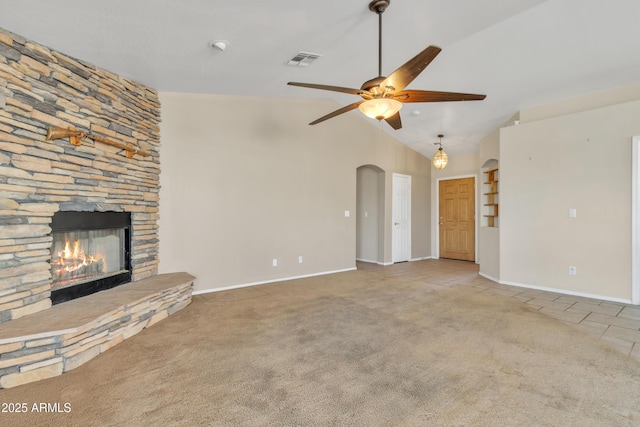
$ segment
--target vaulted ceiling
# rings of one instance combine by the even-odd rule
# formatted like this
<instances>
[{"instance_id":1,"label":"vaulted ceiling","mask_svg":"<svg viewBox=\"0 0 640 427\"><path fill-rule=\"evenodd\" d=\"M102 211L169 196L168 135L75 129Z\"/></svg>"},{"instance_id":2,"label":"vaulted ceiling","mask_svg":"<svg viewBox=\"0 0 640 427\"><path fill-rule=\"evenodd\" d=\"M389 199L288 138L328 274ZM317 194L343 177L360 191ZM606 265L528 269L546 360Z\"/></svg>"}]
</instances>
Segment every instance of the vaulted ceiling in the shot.
<instances>
[{"instance_id":1,"label":"vaulted ceiling","mask_svg":"<svg viewBox=\"0 0 640 427\"><path fill-rule=\"evenodd\" d=\"M369 0L239 0L0 0L0 26L19 35L165 92L193 92L247 96L333 98L337 108L360 99L352 95L287 86L289 80L359 88L364 81L377 76L378 56L378 17L368 9ZM393 0L383 16L383 75L389 74L428 45L437 45L444 50L407 88L487 94L485 101L405 104L402 110L403 128L395 132L387 124L365 119L430 158L436 150L436 135L443 132L445 149L452 155L477 151L478 141L502 125L521 109L640 80L640 37L638 32L639 0ZM323 55L309 67L292 67L285 64L300 50ZM226 51L212 49L208 42L221 39L229 41ZM329 120L314 126L330 126ZM345 114L361 114L356 110ZM343 120L342 115L331 120Z\"/></svg>"}]
</instances>

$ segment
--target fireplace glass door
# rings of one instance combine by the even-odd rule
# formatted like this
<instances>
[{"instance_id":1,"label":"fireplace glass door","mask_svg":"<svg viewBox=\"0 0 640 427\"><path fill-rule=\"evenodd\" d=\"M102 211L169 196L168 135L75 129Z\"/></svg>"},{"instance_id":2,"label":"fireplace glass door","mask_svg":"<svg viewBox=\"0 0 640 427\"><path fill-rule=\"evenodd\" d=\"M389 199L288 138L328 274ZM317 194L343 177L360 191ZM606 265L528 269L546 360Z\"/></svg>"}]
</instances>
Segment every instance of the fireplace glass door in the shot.
<instances>
[{"instance_id":1,"label":"fireplace glass door","mask_svg":"<svg viewBox=\"0 0 640 427\"><path fill-rule=\"evenodd\" d=\"M126 272L125 243L125 229L114 229L91 230L53 233L53 246L51 263L54 288L60 288L95 280Z\"/></svg>"},{"instance_id":2,"label":"fireplace glass door","mask_svg":"<svg viewBox=\"0 0 640 427\"><path fill-rule=\"evenodd\" d=\"M53 217L51 235L53 239L51 250L52 302L55 304L84 296L129 282L131 278L130 239L131 218L129 213L115 212L57 212Z\"/></svg>"}]
</instances>

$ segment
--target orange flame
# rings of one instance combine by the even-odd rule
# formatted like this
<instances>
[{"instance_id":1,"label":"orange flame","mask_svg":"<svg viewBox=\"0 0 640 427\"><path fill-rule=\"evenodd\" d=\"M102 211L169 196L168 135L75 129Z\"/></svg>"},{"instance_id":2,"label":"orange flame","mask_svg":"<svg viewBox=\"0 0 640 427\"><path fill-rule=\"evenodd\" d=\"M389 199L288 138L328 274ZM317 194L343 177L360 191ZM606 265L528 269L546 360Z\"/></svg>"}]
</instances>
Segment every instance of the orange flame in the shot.
<instances>
[{"instance_id":1,"label":"orange flame","mask_svg":"<svg viewBox=\"0 0 640 427\"><path fill-rule=\"evenodd\" d=\"M73 251L71 250L68 238L65 242L64 250L58 252L58 260L54 263L63 267L56 270L57 275L66 272L72 272L89 265L102 259L100 256L86 255L83 248L80 245L80 240L76 240L73 244Z\"/></svg>"}]
</instances>

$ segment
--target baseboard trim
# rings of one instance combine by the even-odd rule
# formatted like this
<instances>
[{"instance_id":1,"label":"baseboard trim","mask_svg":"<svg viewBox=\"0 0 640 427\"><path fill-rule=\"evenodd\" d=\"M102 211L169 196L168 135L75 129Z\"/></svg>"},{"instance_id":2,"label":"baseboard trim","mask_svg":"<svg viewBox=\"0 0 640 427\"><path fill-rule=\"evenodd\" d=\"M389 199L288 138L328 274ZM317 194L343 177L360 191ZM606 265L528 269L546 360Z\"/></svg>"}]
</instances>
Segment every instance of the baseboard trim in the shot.
<instances>
[{"instance_id":1,"label":"baseboard trim","mask_svg":"<svg viewBox=\"0 0 640 427\"><path fill-rule=\"evenodd\" d=\"M496 283L500 283L500 280L484 273L480 272L478 274L483 277L488 279Z\"/></svg>"},{"instance_id":2,"label":"baseboard trim","mask_svg":"<svg viewBox=\"0 0 640 427\"><path fill-rule=\"evenodd\" d=\"M506 281L499 281L496 283L512 286L545 291L575 296L583 297L591 299L596 299L606 301L622 303L629 304L633 304L632 299L624 299L605 296L572 291L561 289L539 286L524 284L516 282Z\"/></svg>"},{"instance_id":3,"label":"baseboard trim","mask_svg":"<svg viewBox=\"0 0 640 427\"><path fill-rule=\"evenodd\" d=\"M364 262L369 263L380 265L384 265L384 263L377 261L364 259L358 258L356 258L356 261Z\"/></svg>"},{"instance_id":4,"label":"baseboard trim","mask_svg":"<svg viewBox=\"0 0 640 427\"><path fill-rule=\"evenodd\" d=\"M236 285L229 286L221 288L216 288L203 290L193 291L192 295L198 295L203 294L223 291L242 288L262 285L272 283L305 278L320 276L356 270L356 266L351 268L337 270L327 271L296 276L282 278L264 281L254 282Z\"/></svg>"},{"instance_id":5,"label":"baseboard trim","mask_svg":"<svg viewBox=\"0 0 640 427\"><path fill-rule=\"evenodd\" d=\"M356 261L371 263L383 266L393 265L395 263L391 262L386 262L388 263L371 260L359 258L356 258ZM427 257L423 257L413 258L408 261L410 262L419 261L433 259L433 257L429 256Z\"/></svg>"},{"instance_id":6,"label":"baseboard trim","mask_svg":"<svg viewBox=\"0 0 640 427\"><path fill-rule=\"evenodd\" d=\"M372 263L383 266L388 266L396 264L393 262L381 262L368 260L360 259L355 259L358 261ZM410 259L408 262L412 262L426 260L432 259L434 258L430 256L428 257L422 257Z\"/></svg>"}]
</instances>

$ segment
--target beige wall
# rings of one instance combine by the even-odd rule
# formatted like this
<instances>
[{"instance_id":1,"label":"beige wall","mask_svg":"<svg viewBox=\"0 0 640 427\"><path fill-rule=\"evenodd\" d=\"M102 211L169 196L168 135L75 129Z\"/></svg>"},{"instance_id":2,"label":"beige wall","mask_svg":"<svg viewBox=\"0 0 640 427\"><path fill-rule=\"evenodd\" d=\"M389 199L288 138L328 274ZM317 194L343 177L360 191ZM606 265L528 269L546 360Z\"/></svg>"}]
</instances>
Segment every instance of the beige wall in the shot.
<instances>
[{"instance_id":1,"label":"beige wall","mask_svg":"<svg viewBox=\"0 0 640 427\"><path fill-rule=\"evenodd\" d=\"M502 282L563 290L569 292L626 301L631 300L631 137L640 134L640 101L636 101L546 118L502 129L500 136L500 278ZM577 267L577 276L570 276L568 272L570 265ZM577 209L577 218L569 218L569 208Z\"/></svg>"},{"instance_id":2,"label":"beige wall","mask_svg":"<svg viewBox=\"0 0 640 427\"><path fill-rule=\"evenodd\" d=\"M616 87L567 99L552 103L528 108L520 112L517 118L521 123L525 123L577 112L586 111L607 106L617 105L622 103L634 101L640 99L640 81L638 83Z\"/></svg>"},{"instance_id":3,"label":"beige wall","mask_svg":"<svg viewBox=\"0 0 640 427\"><path fill-rule=\"evenodd\" d=\"M389 186L391 172L412 175L413 257L429 257L430 223L429 201L430 161L394 139L354 111L315 126L307 126L308 122L339 107L331 101L162 93L161 151L162 155L160 226L160 271L188 271L197 277L196 290L216 289L285 278L354 268L356 255L356 169L364 164L376 165L385 171L385 185ZM390 227L385 226L384 258L390 259ZM385 188L385 213L390 211L390 187ZM278 267L272 267L272 259L278 259ZM298 256L304 256L304 263L298 264Z\"/></svg>"},{"instance_id":4,"label":"beige wall","mask_svg":"<svg viewBox=\"0 0 640 427\"><path fill-rule=\"evenodd\" d=\"M357 208L357 167L373 164L381 169L378 192L384 203L378 214L384 218L376 239L381 239L377 261L391 262L391 173L412 175L412 259L421 259L437 254L437 213L436 188L438 179L474 175L481 179L480 169L486 156L500 159L500 229L479 230L477 255L482 273L504 282L627 301L631 298L631 160L631 136L640 134L638 101L584 110L567 102L534 109L536 119L499 130L478 153L454 157L442 172L431 167L430 161L403 145L354 112L313 127L306 123L338 107L334 102L161 93L163 121L161 125L163 166L161 177L160 271L187 270L199 277L196 290L214 289L353 268L355 264L357 236L356 225L362 210ZM568 219L568 208L577 208L577 219ZM577 276L568 276L569 264L577 267ZM613 166L601 166L605 154ZM279 259L279 267L271 267L272 258ZM481 186L477 185L477 199L481 201ZM369 241L367 253L374 254ZM296 263L301 254L305 263Z\"/></svg>"},{"instance_id":5,"label":"beige wall","mask_svg":"<svg viewBox=\"0 0 640 427\"><path fill-rule=\"evenodd\" d=\"M411 260L418 260L427 259L432 257L431 246L431 240L432 232L430 227L431 221L431 214L430 210L431 202L431 180L430 176L431 170L431 160L421 155L413 155L408 158L410 166L408 169L411 172L392 171L386 174L387 178L386 185L386 194L385 199L389 208L386 218L388 219L385 223L388 227L387 238L389 250L385 254L385 263L391 263L392 259L391 250L391 226L392 172L400 173L412 176L411 188L412 192L411 209L412 214L411 219L412 224L411 247ZM406 153L413 152L409 148Z\"/></svg>"}]
</instances>

